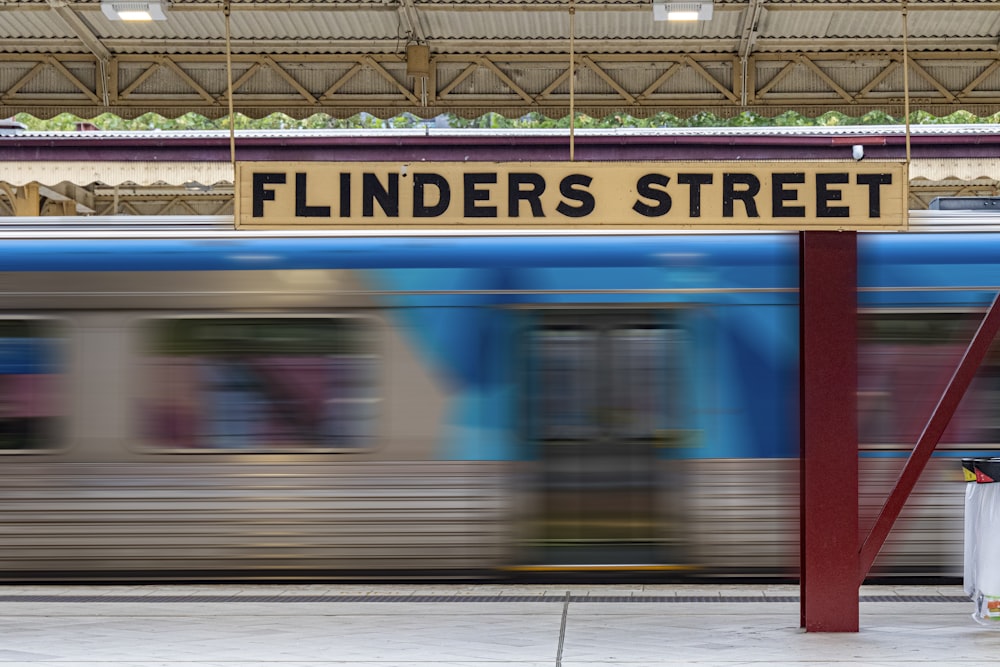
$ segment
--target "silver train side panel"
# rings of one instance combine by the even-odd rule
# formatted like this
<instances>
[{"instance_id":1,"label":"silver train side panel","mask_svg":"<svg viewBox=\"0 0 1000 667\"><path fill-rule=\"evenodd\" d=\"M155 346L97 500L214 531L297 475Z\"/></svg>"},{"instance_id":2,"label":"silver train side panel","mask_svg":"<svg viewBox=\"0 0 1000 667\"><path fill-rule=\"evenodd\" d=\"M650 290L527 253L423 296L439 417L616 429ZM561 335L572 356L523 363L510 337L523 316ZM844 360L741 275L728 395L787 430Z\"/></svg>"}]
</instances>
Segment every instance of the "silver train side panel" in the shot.
<instances>
[{"instance_id":1,"label":"silver train side panel","mask_svg":"<svg viewBox=\"0 0 1000 667\"><path fill-rule=\"evenodd\" d=\"M257 462L160 463L24 463L5 467L0 480L0 576L15 579L19 572L76 571L99 577L120 571L173 573L220 572L318 573L346 575L374 571L436 572L442 575L481 572L517 562L515 509L516 495L511 493L511 466L503 462L349 462L301 464ZM763 574L796 576L798 555L797 461L718 460L673 462L687 471L683 521L692 572L738 576ZM875 564L874 575L955 576L961 574L963 486L945 461L930 466ZM862 467L863 526L869 526L896 476L898 460L864 460Z\"/></svg>"},{"instance_id":2,"label":"silver train side panel","mask_svg":"<svg viewBox=\"0 0 1000 667\"><path fill-rule=\"evenodd\" d=\"M681 463L688 468L687 513L692 564L706 571L732 574L771 573L796 575L798 568L799 523L798 460L778 459L694 460ZM929 463L873 567L872 575L962 576L964 488L956 459L935 458ZM897 478L904 460L900 458L861 458L859 471L861 527L860 540L864 539Z\"/></svg>"},{"instance_id":3,"label":"silver train side panel","mask_svg":"<svg viewBox=\"0 0 1000 667\"><path fill-rule=\"evenodd\" d=\"M19 573L76 572L99 578L124 573L270 572L434 571L478 571L510 560L510 500L502 462L439 461L447 390L417 354L407 331L347 272L208 273L180 276L156 274L0 276L5 287L0 306L14 317L23 314L65 322L68 332L64 391L71 401L65 439L48 451L5 454L0 462L0 577L17 578ZM151 317L204 313L337 314L368 318L378 341L380 390L374 445L357 451L288 453L167 452L148 449L140 440L131 402L144 391L135 325Z\"/></svg>"},{"instance_id":4,"label":"silver train side panel","mask_svg":"<svg viewBox=\"0 0 1000 667\"><path fill-rule=\"evenodd\" d=\"M5 467L0 480L0 577L15 578L19 572L84 572L97 577L126 572L157 572L180 575L202 572L332 572L407 570L480 570L508 559L508 495L497 465L430 462L389 462L313 464L223 463L175 463L167 461L156 464L25 464Z\"/></svg>"}]
</instances>

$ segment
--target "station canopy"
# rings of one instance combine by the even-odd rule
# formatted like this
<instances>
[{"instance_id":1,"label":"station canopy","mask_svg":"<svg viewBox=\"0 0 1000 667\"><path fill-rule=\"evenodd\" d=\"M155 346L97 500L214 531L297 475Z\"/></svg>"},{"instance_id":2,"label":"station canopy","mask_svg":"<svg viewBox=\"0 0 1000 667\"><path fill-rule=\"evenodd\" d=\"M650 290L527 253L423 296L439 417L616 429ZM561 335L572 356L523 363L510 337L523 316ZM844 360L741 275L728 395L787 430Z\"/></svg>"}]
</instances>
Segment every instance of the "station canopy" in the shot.
<instances>
[{"instance_id":1,"label":"station canopy","mask_svg":"<svg viewBox=\"0 0 1000 667\"><path fill-rule=\"evenodd\" d=\"M653 0L236 0L161 0L150 8L145 0L0 0L0 117L24 112L45 119L65 111L87 119L108 112L130 119L153 111L171 119L192 111L213 118L229 115L228 82L232 81L233 110L256 119L280 111L298 119L322 112L341 119L362 112L385 118L408 112L425 119L448 113L471 118L493 111L514 118L532 112L563 118L571 109L599 118L621 113L643 118L662 112L685 118L702 111L725 117L747 112L772 117L791 110L811 117L835 110L855 117L877 110L899 118L904 111L904 45L908 55L910 109L942 116L961 110L983 118L1000 110L1000 14L995 0L709 0L699 21L657 21ZM135 22L118 20L122 11L142 6L158 20Z\"/></svg>"},{"instance_id":2,"label":"station canopy","mask_svg":"<svg viewBox=\"0 0 1000 667\"><path fill-rule=\"evenodd\" d=\"M472 119L491 112L510 118L565 118L571 109L594 118L714 115L723 119L746 113L772 118L791 111L812 118L834 110L849 116L904 117L907 96L910 110L943 117L957 112L1000 121L1000 14L995 0L684 0L703 20L663 21L669 0L0 0L0 119L22 113L45 119L66 112L87 120L108 112L129 120L152 112L171 119L193 112L217 120L233 112L258 119L280 112L299 119L323 114L342 119L365 113L383 119L407 113L426 120L446 114ZM164 148L156 137L117 136L138 152L117 158L109 157L106 138L79 133L76 139L17 136L17 124L0 125L0 149L6 148L5 173L0 175L0 215L229 215L233 206L232 169L227 157L192 155L163 175ZM911 163L910 208L926 208L932 197L944 195L997 195L999 185L993 156L947 155ZM154 21L120 21L125 11L147 10ZM65 144L79 144L86 155L66 158ZM101 162L99 173L78 173L93 162ZM269 140L277 147L286 141L278 135ZM187 140L202 146L205 136Z\"/></svg>"}]
</instances>

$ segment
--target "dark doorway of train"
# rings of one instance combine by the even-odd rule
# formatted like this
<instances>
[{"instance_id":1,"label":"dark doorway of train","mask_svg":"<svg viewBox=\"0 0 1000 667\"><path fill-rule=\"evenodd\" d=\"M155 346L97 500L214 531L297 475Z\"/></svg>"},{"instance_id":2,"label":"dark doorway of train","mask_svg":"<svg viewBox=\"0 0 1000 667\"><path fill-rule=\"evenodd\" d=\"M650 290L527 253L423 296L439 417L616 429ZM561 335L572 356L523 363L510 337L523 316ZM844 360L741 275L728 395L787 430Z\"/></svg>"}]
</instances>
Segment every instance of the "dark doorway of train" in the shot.
<instances>
[{"instance_id":1,"label":"dark doorway of train","mask_svg":"<svg viewBox=\"0 0 1000 667\"><path fill-rule=\"evenodd\" d=\"M601 570L626 572L675 568L684 562L678 526L679 476L670 462L683 439L679 403L685 340L674 310L662 309L639 310L610 308L599 310L556 309L531 311L523 333L522 414L523 436L531 467L527 474L526 505L522 527L522 558L526 569L555 572Z\"/></svg>"}]
</instances>

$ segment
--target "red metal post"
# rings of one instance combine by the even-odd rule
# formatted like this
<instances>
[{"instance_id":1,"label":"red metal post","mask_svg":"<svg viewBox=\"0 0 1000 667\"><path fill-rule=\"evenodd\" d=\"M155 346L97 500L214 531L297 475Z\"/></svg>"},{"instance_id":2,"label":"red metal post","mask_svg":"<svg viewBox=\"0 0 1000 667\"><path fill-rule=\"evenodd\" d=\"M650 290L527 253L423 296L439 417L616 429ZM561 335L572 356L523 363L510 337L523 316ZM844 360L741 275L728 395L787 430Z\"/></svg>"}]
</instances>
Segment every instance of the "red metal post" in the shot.
<instances>
[{"instance_id":1,"label":"red metal post","mask_svg":"<svg viewBox=\"0 0 1000 667\"><path fill-rule=\"evenodd\" d=\"M994 300L972 340L901 472L897 481L859 552L859 585L863 582L921 472L928 461L987 353L1000 327L1000 294Z\"/></svg>"},{"instance_id":2,"label":"red metal post","mask_svg":"<svg viewBox=\"0 0 1000 667\"><path fill-rule=\"evenodd\" d=\"M858 506L857 403L857 232L806 231L800 233L800 502L801 626L812 632L855 632L859 631L858 568Z\"/></svg>"}]
</instances>

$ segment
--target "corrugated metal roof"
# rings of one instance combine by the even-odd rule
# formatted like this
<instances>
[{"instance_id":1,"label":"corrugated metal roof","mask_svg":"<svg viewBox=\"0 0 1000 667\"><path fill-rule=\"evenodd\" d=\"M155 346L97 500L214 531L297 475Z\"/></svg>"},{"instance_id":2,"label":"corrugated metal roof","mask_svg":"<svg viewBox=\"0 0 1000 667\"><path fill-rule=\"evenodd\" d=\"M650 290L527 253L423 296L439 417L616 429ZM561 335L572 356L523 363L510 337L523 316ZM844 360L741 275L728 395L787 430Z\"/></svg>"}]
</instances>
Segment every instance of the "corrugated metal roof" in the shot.
<instances>
[{"instance_id":1,"label":"corrugated metal roof","mask_svg":"<svg viewBox=\"0 0 1000 667\"><path fill-rule=\"evenodd\" d=\"M132 185L138 187L161 185L182 187L184 183L195 182L210 186L226 184L231 185L234 179L232 164L222 162L146 162L126 161L76 162L27 161L6 164L2 181L14 186L22 186L32 182L48 185L55 185L65 182L83 186L99 183L111 186Z\"/></svg>"},{"instance_id":2,"label":"corrugated metal roof","mask_svg":"<svg viewBox=\"0 0 1000 667\"><path fill-rule=\"evenodd\" d=\"M880 50L888 46L898 49L902 47L903 29L901 14L897 11L862 6L853 11L815 9L809 12L799 12L786 10L764 10L759 26L760 33L758 40L763 50L827 51L863 50ZM979 40L979 48L986 49L996 45L1000 15L996 7L983 4L973 5L969 8L951 10L944 8L921 11L911 11L908 16L908 36L913 50L951 51L975 47L974 38ZM805 45L802 40L809 40L813 46Z\"/></svg>"},{"instance_id":3,"label":"corrugated metal roof","mask_svg":"<svg viewBox=\"0 0 1000 667\"><path fill-rule=\"evenodd\" d=\"M56 47L61 46L56 42L63 41L62 47L79 51L80 46L77 42L76 35L68 25L61 21L53 19L51 12L43 10L29 11L13 11L7 6L0 4L3 19L0 23L0 40L52 40L51 46Z\"/></svg>"},{"instance_id":4,"label":"corrugated metal roof","mask_svg":"<svg viewBox=\"0 0 1000 667\"><path fill-rule=\"evenodd\" d=\"M918 179L937 182L944 181L961 181L966 182L995 180L1000 172L1000 158L995 159L915 159L910 162L910 180Z\"/></svg>"},{"instance_id":5,"label":"corrugated metal roof","mask_svg":"<svg viewBox=\"0 0 1000 667\"><path fill-rule=\"evenodd\" d=\"M235 110L257 117L279 110L299 118L322 112L343 116L366 110L385 116L408 110L426 117L447 111L467 116L494 109L513 117L532 110L560 116L569 112L564 89L550 86L566 69L571 35L578 59L618 58L619 67L608 66L617 85L581 73L582 110L592 114L622 111L644 116L662 111L690 115L704 109L724 116L759 109L776 115L790 108L814 115L833 108L857 115L876 109L899 115L902 102L902 74L893 70L902 52L902 4L894 0L716 0L712 21L687 23L654 22L650 0L235 0L231 5L231 48L234 78L260 70L234 94ZM0 0L0 116L24 111L47 116L68 110L92 117L107 110L129 118L154 109L171 118L193 110L215 118L228 112L219 103L227 82L225 24L221 1L172 0L164 21L131 24L107 19L96 0ZM966 109L985 116L1000 108L1000 73L989 69L996 60L1000 18L996 0L908 0L909 55L934 81L915 70L910 81L916 108L944 112ZM429 46L430 74L426 96L405 68L405 47L416 42ZM477 68L467 79L452 87L455 78ZM280 61L276 71L268 56ZM647 88L662 77L663 85Z\"/></svg>"},{"instance_id":6,"label":"corrugated metal roof","mask_svg":"<svg viewBox=\"0 0 1000 667\"><path fill-rule=\"evenodd\" d=\"M2 181L17 187L33 182L52 186L65 182L81 185L102 184L108 186L147 188L154 186L171 186L179 189L186 183L196 183L214 187L232 186L232 168L224 163L212 163L207 168L198 163L126 163L106 162L97 167L89 167L75 163L56 163L32 162L14 164L16 177ZM911 161L911 180L966 183L978 181L995 182L996 174L1000 173L1000 160L979 160L975 161L953 160L918 160Z\"/></svg>"},{"instance_id":7,"label":"corrugated metal roof","mask_svg":"<svg viewBox=\"0 0 1000 667\"><path fill-rule=\"evenodd\" d=\"M521 44L570 38L569 1L457 2L438 0L410 0L420 25L409 26L401 2L383 3L354 0L233 1L231 27L234 51L248 53L268 52L272 49L284 52L339 52L337 41L368 41L382 50L397 40L426 39L435 52L449 53L449 43L471 40L498 40L504 44L491 44L491 53L522 52ZM828 50L827 40L862 40L851 47L864 51L882 48L881 40L902 38L900 3L877 0L818 0L789 2L766 0L757 27L758 39L780 47L780 40L812 40L813 50ZM665 40L676 53L695 52L685 44L690 40L739 41L751 0L718 0L712 21L687 23L653 22L650 0L594 1L576 0L575 38L603 42L608 52L626 52L638 42ZM165 22L131 23L110 20L101 13L99 0L72 0L66 3L98 40L115 45L115 51L166 55L191 51L192 43L207 53L224 53L224 21L220 4L194 0L172 0ZM976 38L996 41L1000 23L1000 14L991 0L912 0L908 4L910 39L935 41L940 49L948 50L949 40ZM72 27L55 18L49 3L0 0L5 21L0 22L0 52L17 53L31 47L16 42L25 39L36 47L41 39L48 53L67 48L88 52Z\"/></svg>"},{"instance_id":8,"label":"corrugated metal roof","mask_svg":"<svg viewBox=\"0 0 1000 667\"><path fill-rule=\"evenodd\" d=\"M234 178L230 163L182 162L111 162L90 163L33 161L7 164L10 170L1 181L14 186L21 186L34 181L48 186L66 182L84 186L97 183L113 187L118 186L147 188L153 186L183 187L185 183L196 183L214 187L232 186ZM1000 173L1000 158L968 160L952 159L913 159L910 166L910 178L931 181L993 181Z\"/></svg>"}]
</instances>

